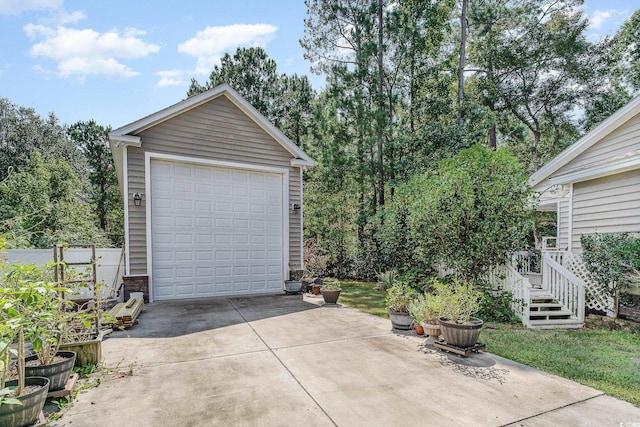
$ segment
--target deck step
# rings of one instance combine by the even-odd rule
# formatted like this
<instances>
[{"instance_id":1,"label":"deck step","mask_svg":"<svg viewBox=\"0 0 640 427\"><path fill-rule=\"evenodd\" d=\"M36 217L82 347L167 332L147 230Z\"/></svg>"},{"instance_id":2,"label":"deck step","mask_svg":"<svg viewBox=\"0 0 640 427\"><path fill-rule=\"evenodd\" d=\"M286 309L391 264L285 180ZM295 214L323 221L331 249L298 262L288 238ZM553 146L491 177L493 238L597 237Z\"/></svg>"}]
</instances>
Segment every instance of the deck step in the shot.
<instances>
[{"instance_id":1,"label":"deck step","mask_svg":"<svg viewBox=\"0 0 640 427\"><path fill-rule=\"evenodd\" d=\"M572 316L573 314L571 311L567 310L542 310L540 311L531 311L530 313L531 317L550 316Z\"/></svg>"},{"instance_id":2,"label":"deck step","mask_svg":"<svg viewBox=\"0 0 640 427\"><path fill-rule=\"evenodd\" d=\"M548 308L553 308L558 307L562 308L563 307L562 304L556 303L533 303L533 302L529 305L531 309L536 308L541 308L539 309Z\"/></svg>"},{"instance_id":3,"label":"deck step","mask_svg":"<svg viewBox=\"0 0 640 427\"><path fill-rule=\"evenodd\" d=\"M579 329L583 327L583 322L573 319L554 319L552 320L530 320L530 324L529 327L533 329Z\"/></svg>"}]
</instances>

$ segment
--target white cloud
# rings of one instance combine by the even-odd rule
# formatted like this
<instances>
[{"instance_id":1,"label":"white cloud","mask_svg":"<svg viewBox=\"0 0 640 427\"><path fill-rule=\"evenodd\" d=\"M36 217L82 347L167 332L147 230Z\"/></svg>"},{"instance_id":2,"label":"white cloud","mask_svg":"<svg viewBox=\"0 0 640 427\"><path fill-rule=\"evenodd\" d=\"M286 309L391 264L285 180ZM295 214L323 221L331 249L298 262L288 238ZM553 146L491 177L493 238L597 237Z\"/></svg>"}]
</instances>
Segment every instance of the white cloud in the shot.
<instances>
[{"instance_id":1,"label":"white cloud","mask_svg":"<svg viewBox=\"0 0 640 427\"><path fill-rule=\"evenodd\" d=\"M616 10L607 10L603 11L597 10L590 16L590 25L592 29L600 29L614 14L618 14Z\"/></svg>"},{"instance_id":2,"label":"white cloud","mask_svg":"<svg viewBox=\"0 0 640 427\"><path fill-rule=\"evenodd\" d=\"M278 27L267 24L236 24L228 26L208 27L198 32L195 36L178 46L178 51L184 53L188 54L197 58L196 73L204 75L209 73L215 65L220 64L220 58L227 52L244 46L255 47L264 47L275 37Z\"/></svg>"},{"instance_id":3,"label":"white cloud","mask_svg":"<svg viewBox=\"0 0 640 427\"><path fill-rule=\"evenodd\" d=\"M145 57L159 51L159 46L143 41L144 32L133 28L125 29L122 33L115 29L102 33L89 29L76 29L60 26L54 28L41 25L27 24L24 28L25 32L32 40L40 40L33 45L30 51L32 56L47 58L57 63L56 70L59 77L69 77L73 76L83 79L87 76L96 75L102 75L119 78L128 78L140 74L118 60L123 59L133 59Z\"/></svg>"},{"instance_id":4,"label":"white cloud","mask_svg":"<svg viewBox=\"0 0 640 427\"><path fill-rule=\"evenodd\" d=\"M18 15L25 11L36 10L57 9L62 6L63 0L0 0L0 14L13 15Z\"/></svg>"},{"instance_id":5,"label":"white cloud","mask_svg":"<svg viewBox=\"0 0 640 427\"><path fill-rule=\"evenodd\" d=\"M74 24L84 19L86 19L86 15L81 11L76 11L69 13L65 11L61 10L55 20L58 25Z\"/></svg>"},{"instance_id":6,"label":"white cloud","mask_svg":"<svg viewBox=\"0 0 640 427\"><path fill-rule=\"evenodd\" d=\"M167 70L163 71L160 71L156 73L160 78L156 86L160 87L175 86L183 86L189 83L187 77L190 72L185 70Z\"/></svg>"}]
</instances>

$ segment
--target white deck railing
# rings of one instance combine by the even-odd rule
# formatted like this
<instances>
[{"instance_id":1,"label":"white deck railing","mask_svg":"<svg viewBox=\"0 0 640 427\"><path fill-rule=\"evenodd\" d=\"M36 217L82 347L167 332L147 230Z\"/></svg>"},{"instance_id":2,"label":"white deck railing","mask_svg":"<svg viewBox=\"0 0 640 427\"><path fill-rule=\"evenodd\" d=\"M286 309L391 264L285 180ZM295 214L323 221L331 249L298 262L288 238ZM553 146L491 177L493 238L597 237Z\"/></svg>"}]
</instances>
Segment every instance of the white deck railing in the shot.
<instances>
[{"instance_id":1,"label":"white deck railing","mask_svg":"<svg viewBox=\"0 0 640 427\"><path fill-rule=\"evenodd\" d=\"M531 300L531 292L532 286L528 279L524 277L511 265L500 266L489 271L487 279L493 286L512 293L513 297L512 307L517 316L519 317L524 325L528 327L530 320L530 309L529 305Z\"/></svg>"},{"instance_id":2,"label":"white deck railing","mask_svg":"<svg viewBox=\"0 0 640 427\"><path fill-rule=\"evenodd\" d=\"M574 317L578 320L584 322L585 302L585 290L583 282L571 272L561 264L565 252L557 251L543 252L543 263L542 267L543 281L543 286L556 300L573 313Z\"/></svg>"},{"instance_id":3,"label":"white deck railing","mask_svg":"<svg viewBox=\"0 0 640 427\"><path fill-rule=\"evenodd\" d=\"M517 251L512 253L510 257L511 265L521 274L540 274L541 259L540 252L536 252L528 250L524 250L522 251Z\"/></svg>"}]
</instances>

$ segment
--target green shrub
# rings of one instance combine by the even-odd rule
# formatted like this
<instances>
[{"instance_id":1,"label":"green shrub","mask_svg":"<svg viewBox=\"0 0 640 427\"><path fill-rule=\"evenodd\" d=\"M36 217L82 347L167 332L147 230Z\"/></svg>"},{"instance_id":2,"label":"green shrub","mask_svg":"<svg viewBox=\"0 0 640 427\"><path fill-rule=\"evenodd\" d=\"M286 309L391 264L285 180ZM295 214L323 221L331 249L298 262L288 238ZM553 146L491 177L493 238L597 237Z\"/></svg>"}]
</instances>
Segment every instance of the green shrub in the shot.
<instances>
[{"instance_id":1,"label":"green shrub","mask_svg":"<svg viewBox=\"0 0 640 427\"><path fill-rule=\"evenodd\" d=\"M581 243L583 250L582 257L586 267L596 281L601 290L614 299L614 318L618 313L618 301L620 293L640 281L640 238L633 237L628 233L618 233L600 234L596 233L592 235L581 235Z\"/></svg>"},{"instance_id":2,"label":"green shrub","mask_svg":"<svg viewBox=\"0 0 640 427\"><path fill-rule=\"evenodd\" d=\"M434 175L425 175L415 178L409 186L410 220L416 256L431 265L441 263L456 270L465 282L475 283L489 267L501 264L507 261L508 254L522 247L531 225L530 204L531 189L527 185L528 176L516 159L503 149L494 151L478 145L462 151L453 158L442 161Z\"/></svg>"},{"instance_id":3,"label":"green shrub","mask_svg":"<svg viewBox=\"0 0 640 427\"><path fill-rule=\"evenodd\" d=\"M486 321L517 324L522 322L516 315L512 307L512 303L514 302L513 294L508 291L493 292L489 290L485 290L480 301L478 311L473 315ZM519 302L523 304L524 300Z\"/></svg>"},{"instance_id":4,"label":"green shrub","mask_svg":"<svg viewBox=\"0 0 640 427\"><path fill-rule=\"evenodd\" d=\"M472 315L477 312L479 306L479 302L482 297L482 293L478 291L472 283L456 278L450 283L446 283L436 280L432 281L436 296L440 299L441 307L440 314L442 318L459 323L463 323L469 320Z\"/></svg>"},{"instance_id":5,"label":"green shrub","mask_svg":"<svg viewBox=\"0 0 640 427\"><path fill-rule=\"evenodd\" d=\"M397 281L387 291L386 301L387 307L399 312L408 312L408 308L411 301L417 297L417 292L405 282Z\"/></svg>"}]
</instances>

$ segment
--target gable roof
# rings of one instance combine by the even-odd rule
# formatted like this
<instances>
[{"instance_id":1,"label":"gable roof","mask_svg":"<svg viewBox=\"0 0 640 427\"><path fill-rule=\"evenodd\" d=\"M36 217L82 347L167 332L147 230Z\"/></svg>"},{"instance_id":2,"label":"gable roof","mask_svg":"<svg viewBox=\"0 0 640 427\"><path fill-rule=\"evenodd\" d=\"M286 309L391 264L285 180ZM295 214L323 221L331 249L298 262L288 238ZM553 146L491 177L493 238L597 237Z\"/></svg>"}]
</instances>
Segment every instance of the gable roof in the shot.
<instances>
[{"instance_id":1,"label":"gable roof","mask_svg":"<svg viewBox=\"0 0 640 427\"><path fill-rule=\"evenodd\" d=\"M640 94L603 121L597 126L555 157L532 175L529 180L529 184L534 187L550 177L550 176L584 152L596 143L601 140L624 124L636 115L640 113Z\"/></svg>"},{"instance_id":2,"label":"gable roof","mask_svg":"<svg viewBox=\"0 0 640 427\"><path fill-rule=\"evenodd\" d=\"M205 92L189 98L114 130L108 134L119 181L122 187L122 160L124 147L128 145L140 147L142 143L140 133L159 124L219 97L223 95L227 98L292 155L291 166L304 166L313 167L317 163L288 138L265 117L232 88L227 84L222 84Z\"/></svg>"}]
</instances>

